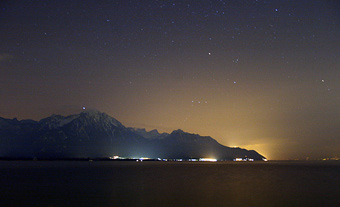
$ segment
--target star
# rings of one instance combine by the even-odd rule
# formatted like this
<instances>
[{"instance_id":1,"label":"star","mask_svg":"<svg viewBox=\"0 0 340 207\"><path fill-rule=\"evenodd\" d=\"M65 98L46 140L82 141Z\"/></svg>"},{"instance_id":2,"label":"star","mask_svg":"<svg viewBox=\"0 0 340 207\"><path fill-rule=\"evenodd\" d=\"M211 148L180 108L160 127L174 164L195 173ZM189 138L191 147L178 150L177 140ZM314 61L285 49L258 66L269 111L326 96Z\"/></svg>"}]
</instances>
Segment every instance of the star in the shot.
<instances>
[{"instance_id":1,"label":"star","mask_svg":"<svg viewBox=\"0 0 340 207\"><path fill-rule=\"evenodd\" d=\"M237 64L239 62L239 58L238 58L234 60L232 61Z\"/></svg>"}]
</instances>

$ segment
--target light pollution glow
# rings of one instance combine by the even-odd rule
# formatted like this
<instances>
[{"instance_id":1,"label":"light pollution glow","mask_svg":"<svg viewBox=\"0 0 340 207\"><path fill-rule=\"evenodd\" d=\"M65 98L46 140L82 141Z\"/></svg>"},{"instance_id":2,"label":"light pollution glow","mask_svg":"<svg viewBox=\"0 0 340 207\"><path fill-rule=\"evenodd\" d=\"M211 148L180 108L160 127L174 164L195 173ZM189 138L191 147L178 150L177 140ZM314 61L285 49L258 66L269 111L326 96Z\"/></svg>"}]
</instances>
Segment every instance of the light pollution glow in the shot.
<instances>
[{"instance_id":1,"label":"light pollution glow","mask_svg":"<svg viewBox=\"0 0 340 207\"><path fill-rule=\"evenodd\" d=\"M167 132L177 129L212 137L224 145L253 149L271 159L290 159L310 157L340 157L340 84L340 41L340 7L339 2L306 0L292 1L175 1L117 1L103 5L92 0L79 3L52 1L31 1L23 3L19 1L7 1L1 5L0 25L2 29L0 47L0 117L26 119L39 119L54 114L68 115L80 112L83 107L97 109L114 117L127 126L140 127Z\"/></svg>"}]
</instances>

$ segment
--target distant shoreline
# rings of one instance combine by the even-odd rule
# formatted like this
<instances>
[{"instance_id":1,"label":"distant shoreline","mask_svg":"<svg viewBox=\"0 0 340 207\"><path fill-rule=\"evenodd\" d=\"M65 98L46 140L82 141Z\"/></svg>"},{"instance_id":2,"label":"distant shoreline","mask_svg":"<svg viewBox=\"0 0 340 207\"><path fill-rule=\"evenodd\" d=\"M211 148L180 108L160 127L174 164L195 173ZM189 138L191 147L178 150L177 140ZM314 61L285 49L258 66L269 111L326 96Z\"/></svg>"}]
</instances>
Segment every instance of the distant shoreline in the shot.
<instances>
[{"instance_id":1,"label":"distant shoreline","mask_svg":"<svg viewBox=\"0 0 340 207\"><path fill-rule=\"evenodd\" d=\"M3 161L79 161L88 162L97 161L122 162L171 162L182 163L180 162L187 163L216 163L216 162L198 161L191 161L187 159L182 159L181 161L174 159L166 159L166 161L157 159L148 159L144 160L136 159L121 159L99 158L22 158L4 157L0 157L0 162ZM252 162L247 161L239 162L231 160L218 160L217 162L219 163L224 163L222 162L229 163L313 163L317 162L324 163L339 163L340 161L340 160L269 160L266 162L258 160L256 160Z\"/></svg>"}]
</instances>

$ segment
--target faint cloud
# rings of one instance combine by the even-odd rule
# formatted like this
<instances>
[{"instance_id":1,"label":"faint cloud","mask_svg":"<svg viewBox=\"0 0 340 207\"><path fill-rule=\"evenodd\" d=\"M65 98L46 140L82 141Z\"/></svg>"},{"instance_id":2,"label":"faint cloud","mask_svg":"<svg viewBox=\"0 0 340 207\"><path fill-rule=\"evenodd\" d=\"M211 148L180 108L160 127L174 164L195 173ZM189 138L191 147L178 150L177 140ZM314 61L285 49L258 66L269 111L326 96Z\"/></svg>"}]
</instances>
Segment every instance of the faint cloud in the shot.
<instances>
[{"instance_id":1,"label":"faint cloud","mask_svg":"<svg viewBox=\"0 0 340 207\"><path fill-rule=\"evenodd\" d=\"M6 53L0 53L0 62L4 62L10 60L14 58L14 56L10 54Z\"/></svg>"}]
</instances>

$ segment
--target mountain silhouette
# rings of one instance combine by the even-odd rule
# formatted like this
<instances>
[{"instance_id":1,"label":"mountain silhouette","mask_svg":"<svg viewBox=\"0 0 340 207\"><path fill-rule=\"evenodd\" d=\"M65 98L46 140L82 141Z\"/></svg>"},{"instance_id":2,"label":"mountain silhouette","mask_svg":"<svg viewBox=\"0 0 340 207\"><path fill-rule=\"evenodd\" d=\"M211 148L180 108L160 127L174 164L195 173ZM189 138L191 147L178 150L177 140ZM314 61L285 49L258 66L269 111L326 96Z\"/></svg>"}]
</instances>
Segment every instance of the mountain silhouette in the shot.
<instances>
[{"instance_id":1,"label":"mountain silhouette","mask_svg":"<svg viewBox=\"0 0 340 207\"><path fill-rule=\"evenodd\" d=\"M231 160L235 158L251 158L255 160L262 160L264 157L255 151L238 148L231 148L221 145L214 139L208 136L202 136L185 132L179 129L169 133L159 133L156 129L148 132L144 129L132 128L125 127L122 123L106 114L95 110L86 110L79 114L67 116L55 115L39 120L41 121L28 120L6 119L0 117L0 156L14 158L32 157L43 158L76 158L99 157L110 157L116 155L123 157L142 157L174 159L179 158L185 159L207 157L213 157L220 160Z\"/></svg>"}]
</instances>

